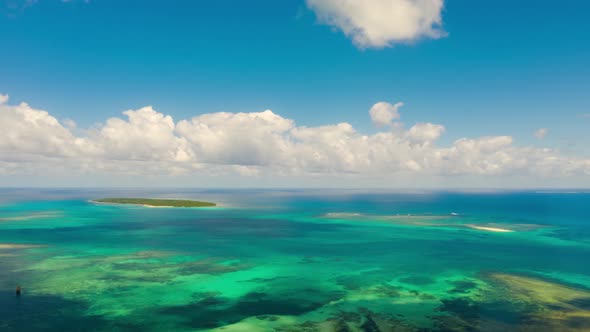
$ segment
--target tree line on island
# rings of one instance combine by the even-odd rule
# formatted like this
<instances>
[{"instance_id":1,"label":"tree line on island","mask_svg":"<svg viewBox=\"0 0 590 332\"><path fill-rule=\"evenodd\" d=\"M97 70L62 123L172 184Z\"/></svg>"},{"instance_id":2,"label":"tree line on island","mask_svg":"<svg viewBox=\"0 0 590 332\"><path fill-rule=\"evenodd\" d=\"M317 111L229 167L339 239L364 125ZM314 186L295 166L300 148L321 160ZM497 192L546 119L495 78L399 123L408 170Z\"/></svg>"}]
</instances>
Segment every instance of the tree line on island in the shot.
<instances>
[{"instance_id":1,"label":"tree line on island","mask_svg":"<svg viewBox=\"0 0 590 332\"><path fill-rule=\"evenodd\" d=\"M200 201L189 200L169 199L159 199L137 198L103 198L99 199L93 200L93 202L101 203L118 204L123 204L142 205L154 207L212 207L218 205L215 203Z\"/></svg>"}]
</instances>

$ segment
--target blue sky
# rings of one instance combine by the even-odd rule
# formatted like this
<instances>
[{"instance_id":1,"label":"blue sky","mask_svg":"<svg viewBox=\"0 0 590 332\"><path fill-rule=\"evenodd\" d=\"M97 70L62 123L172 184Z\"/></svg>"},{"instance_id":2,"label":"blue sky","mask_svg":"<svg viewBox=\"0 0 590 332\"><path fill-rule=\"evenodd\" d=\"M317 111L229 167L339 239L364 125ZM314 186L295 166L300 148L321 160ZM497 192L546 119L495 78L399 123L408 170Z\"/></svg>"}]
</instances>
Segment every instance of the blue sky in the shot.
<instances>
[{"instance_id":1,"label":"blue sky","mask_svg":"<svg viewBox=\"0 0 590 332\"><path fill-rule=\"evenodd\" d=\"M430 122L444 125L445 131L437 144L449 145L459 138L510 135L518 145L555 148L582 157L590 157L590 92L590 20L586 20L590 5L587 1L475 1L459 0L445 2L442 14L442 29L448 34L441 38L422 37L385 48L358 47L336 27L324 24L304 0L217 1L134 1L108 0L76 1L38 0L35 4L14 0L0 0L0 93L8 94L12 103L25 101L33 107L46 110L59 120L72 119L82 128L89 128L111 117L122 117L121 112L149 105L177 120L214 112L259 112L267 109L302 126L316 126L347 122L359 131L370 134L377 131L367 113L371 106L380 101L405 103L399 110L402 123ZM538 128L547 128L548 133L541 141L532 135Z\"/></svg>"}]
</instances>

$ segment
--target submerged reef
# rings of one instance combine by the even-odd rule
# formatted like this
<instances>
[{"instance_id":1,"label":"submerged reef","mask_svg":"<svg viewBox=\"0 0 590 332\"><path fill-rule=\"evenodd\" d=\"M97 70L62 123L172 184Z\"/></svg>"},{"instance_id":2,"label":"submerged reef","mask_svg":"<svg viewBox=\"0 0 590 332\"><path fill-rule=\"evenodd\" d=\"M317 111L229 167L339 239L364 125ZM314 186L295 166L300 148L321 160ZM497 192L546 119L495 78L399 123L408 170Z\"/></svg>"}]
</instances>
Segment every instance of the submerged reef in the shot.
<instances>
[{"instance_id":1,"label":"submerged reef","mask_svg":"<svg viewBox=\"0 0 590 332\"><path fill-rule=\"evenodd\" d=\"M39 248L44 247L44 245L32 244L11 243L10 243L0 243L0 249L6 249L4 250L15 249L24 249Z\"/></svg>"},{"instance_id":2,"label":"submerged reef","mask_svg":"<svg viewBox=\"0 0 590 332\"><path fill-rule=\"evenodd\" d=\"M0 217L0 223L3 222L26 221L40 219L55 218L63 216L63 214L57 211L43 211L45 212L40 212L25 214L26 215L20 214L16 215L4 216Z\"/></svg>"},{"instance_id":3,"label":"submerged reef","mask_svg":"<svg viewBox=\"0 0 590 332\"><path fill-rule=\"evenodd\" d=\"M475 296L466 296L444 299L438 309L442 314L434 317L434 325L437 331L536 331L543 332L547 331L576 332L590 331L590 290L578 288L552 281L542 279L538 277L501 273L486 273L481 276L488 284Z\"/></svg>"},{"instance_id":4,"label":"submerged reef","mask_svg":"<svg viewBox=\"0 0 590 332\"><path fill-rule=\"evenodd\" d=\"M297 331L320 332L370 332L485 331L536 331L547 332L552 331L581 332L590 330L590 291L536 277L502 273L484 273L476 280L454 280L447 283L456 287L448 289L446 293L430 294L424 298L418 290L413 293L417 302L422 301L438 303L432 314L420 323L411 314L410 292L406 289L378 286L360 289L351 293L346 293L340 300L330 302L310 312L301 311L302 315L298 315L294 312L290 315L280 313L280 307L273 309L271 314L249 317L226 326L218 326L215 331L272 331L292 332ZM395 302L406 306L395 307ZM344 303L354 303L354 306L348 306Z\"/></svg>"},{"instance_id":5,"label":"submerged reef","mask_svg":"<svg viewBox=\"0 0 590 332\"><path fill-rule=\"evenodd\" d=\"M590 271L584 263L590 249L583 237L571 241L553 237L551 231L565 226L540 218L490 217L494 214L472 215L466 213L441 215L427 213L441 209L425 209L415 215L386 215L394 209L363 209L375 214L323 214L340 207L323 205L317 210L311 202L305 212L294 209L259 211L255 209L172 209L116 208L84 201L36 205L30 210L7 206L0 224L0 293L7 295L0 302L0 330L177 331L319 332L534 331L590 332ZM26 220L19 217L33 215L31 211L61 211L65 217ZM23 293L17 298L14 294L16 285L22 285ZM556 225L542 231L536 222Z\"/></svg>"},{"instance_id":6,"label":"submerged reef","mask_svg":"<svg viewBox=\"0 0 590 332\"><path fill-rule=\"evenodd\" d=\"M403 215L373 215L357 213L328 213L322 216L326 219L365 222L381 223L400 226L429 227L436 227L456 229L465 229L488 232L501 233L506 233L532 231L548 227L544 225L531 224L497 223L491 222L469 223L465 223L461 216L456 214L444 215L413 215L409 214Z\"/></svg>"},{"instance_id":7,"label":"submerged reef","mask_svg":"<svg viewBox=\"0 0 590 332\"><path fill-rule=\"evenodd\" d=\"M256 264L225 258L208 257L200 258L185 256L177 252L155 251L139 251L112 255L80 256L59 256L48 258L29 267L26 272L37 276L28 292L34 298L53 297L64 303L80 303L85 315L105 329L127 327L136 328L134 321L141 320L144 329L153 325L153 329L234 331L385 332L468 331L551 331L580 332L590 330L590 290L535 276L500 272L488 272L471 275L463 274L433 275L418 274L393 276L383 270L369 270L352 273L341 273L328 280L316 281L296 275L287 275L264 269ZM5 326L13 326L14 322L4 322Z\"/></svg>"},{"instance_id":8,"label":"submerged reef","mask_svg":"<svg viewBox=\"0 0 590 332\"><path fill-rule=\"evenodd\" d=\"M497 292L509 294L510 300L530 310L526 318L526 325L529 331L576 331L590 331L590 290L563 284L550 280L526 276L501 273L493 273L486 276L497 285Z\"/></svg>"}]
</instances>

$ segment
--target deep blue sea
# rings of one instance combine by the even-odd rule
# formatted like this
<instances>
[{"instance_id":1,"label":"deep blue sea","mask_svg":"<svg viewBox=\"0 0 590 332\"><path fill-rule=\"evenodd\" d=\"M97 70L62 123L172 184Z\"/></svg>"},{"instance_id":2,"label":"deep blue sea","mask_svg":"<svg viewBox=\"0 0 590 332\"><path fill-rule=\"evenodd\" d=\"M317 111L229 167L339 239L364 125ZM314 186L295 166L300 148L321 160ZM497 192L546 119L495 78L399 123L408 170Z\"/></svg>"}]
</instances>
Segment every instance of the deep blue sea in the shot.
<instances>
[{"instance_id":1,"label":"deep blue sea","mask_svg":"<svg viewBox=\"0 0 590 332\"><path fill-rule=\"evenodd\" d=\"M0 189L0 331L384 331L590 331L590 191L466 191L462 192L334 190L45 189ZM106 197L177 198L217 202L217 208L158 208L130 205L95 204L91 200ZM23 288L20 297L15 294L17 284Z\"/></svg>"}]
</instances>

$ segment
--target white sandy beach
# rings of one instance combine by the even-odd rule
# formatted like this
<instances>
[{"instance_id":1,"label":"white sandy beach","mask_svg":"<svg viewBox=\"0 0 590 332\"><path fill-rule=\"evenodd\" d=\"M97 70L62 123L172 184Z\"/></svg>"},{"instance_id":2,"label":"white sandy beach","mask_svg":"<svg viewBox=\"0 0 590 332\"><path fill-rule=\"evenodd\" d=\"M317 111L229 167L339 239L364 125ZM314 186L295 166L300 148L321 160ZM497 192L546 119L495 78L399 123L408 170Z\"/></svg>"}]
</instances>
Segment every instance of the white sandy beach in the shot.
<instances>
[{"instance_id":1,"label":"white sandy beach","mask_svg":"<svg viewBox=\"0 0 590 332\"><path fill-rule=\"evenodd\" d=\"M495 232L506 232L504 233L510 232L514 232L513 230L501 228L484 226L470 225L465 225L468 227L474 229L486 231Z\"/></svg>"}]
</instances>

